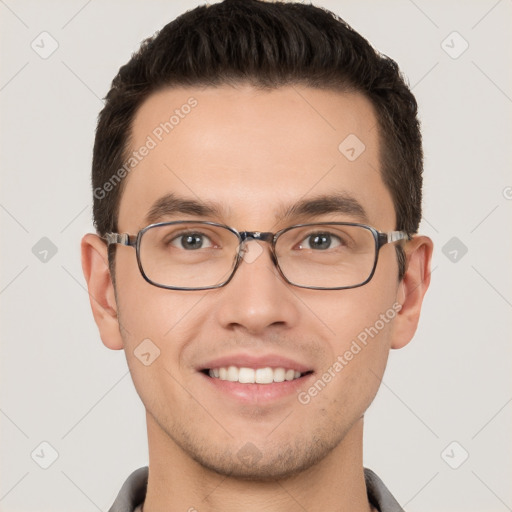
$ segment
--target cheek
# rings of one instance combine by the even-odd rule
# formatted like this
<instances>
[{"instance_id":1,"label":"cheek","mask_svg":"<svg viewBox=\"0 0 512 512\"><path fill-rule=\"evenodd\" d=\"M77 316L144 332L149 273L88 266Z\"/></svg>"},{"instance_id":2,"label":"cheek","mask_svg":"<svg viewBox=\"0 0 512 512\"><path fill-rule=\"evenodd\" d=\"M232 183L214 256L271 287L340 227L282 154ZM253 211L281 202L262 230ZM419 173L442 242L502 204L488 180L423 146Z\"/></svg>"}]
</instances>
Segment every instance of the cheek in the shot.
<instances>
[{"instance_id":1,"label":"cheek","mask_svg":"<svg viewBox=\"0 0 512 512\"><path fill-rule=\"evenodd\" d=\"M369 339L377 337L385 341L390 337L393 321L396 315L396 303L397 283L389 283L389 279L384 283L379 283L376 275L367 285L358 288L329 292L331 295L316 296L311 295L303 300L311 313L309 317L309 328L324 333L329 340L332 351L336 356L349 349L352 341L358 340L363 344Z\"/></svg>"},{"instance_id":2,"label":"cheek","mask_svg":"<svg viewBox=\"0 0 512 512\"><path fill-rule=\"evenodd\" d=\"M185 343L191 334L189 330L199 323L190 321L188 325L186 319L193 315L194 305L201 297L173 297L175 292L155 287L145 282L138 289L130 288L126 282L119 292L121 298L118 311L126 359L136 391L147 410L152 412L159 411L164 414L170 404L179 404L183 393L179 382L186 378L190 369L183 369L182 356ZM171 422L171 416L164 421Z\"/></svg>"},{"instance_id":3,"label":"cheek","mask_svg":"<svg viewBox=\"0 0 512 512\"><path fill-rule=\"evenodd\" d=\"M161 351L172 351L178 353L187 339L194 338L194 332L201 327L201 322L197 315L199 310L197 306L203 297L195 292L190 293L161 289L144 282L143 286L136 290L125 287L124 291L120 290L119 313L120 323L123 328L121 332L127 348L133 351L139 343L145 339L151 339Z\"/></svg>"},{"instance_id":4,"label":"cheek","mask_svg":"<svg viewBox=\"0 0 512 512\"><path fill-rule=\"evenodd\" d=\"M322 381L337 382L332 386L333 392L326 394L323 398L347 402L356 401L371 401L377 390L385 368L390 348L394 322L400 308L396 300L398 285L393 249L390 253L391 258L382 258L372 280L362 287L325 294L311 294L303 300L313 314L309 315L309 330L324 333L327 342L325 356L319 377Z\"/></svg>"},{"instance_id":5,"label":"cheek","mask_svg":"<svg viewBox=\"0 0 512 512\"><path fill-rule=\"evenodd\" d=\"M121 254L116 265L117 287L117 300L120 325L124 340L133 349L136 344L147 338L154 340L156 344L163 343L170 337L171 332L186 315L188 310L193 309L194 297L188 296L181 292L159 288L147 282L143 277L138 267L134 250L132 254Z\"/></svg>"},{"instance_id":6,"label":"cheek","mask_svg":"<svg viewBox=\"0 0 512 512\"><path fill-rule=\"evenodd\" d=\"M331 335L323 366L307 389L302 390L299 400L320 414L329 415L334 425L343 425L362 416L373 400L378 390L386 365L389 352L393 320L396 316L396 310L392 308L381 308L370 302L347 301L349 304L342 304L336 318L335 335ZM360 304L367 304L364 309ZM334 316L331 325L335 322ZM355 307L356 302L360 307Z\"/></svg>"},{"instance_id":7,"label":"cheek","mask_svg":"<svg viewBox=\"0 0 512 512\"><path fill-rule=\"evenodd\" d=\"M136 387L140 393L147 389L155 390L159 383L172 382L170 375L178 373L186 378L191 370L184 362L184 355L187 344L199 337L204 321L201 305L205 293L176 291L156 287L146 282L140 273L135 261L135 269L126 265L122 279L118 279L118 314L121 332L124 344L125 355Z\"/></svg>"}]
</instances>

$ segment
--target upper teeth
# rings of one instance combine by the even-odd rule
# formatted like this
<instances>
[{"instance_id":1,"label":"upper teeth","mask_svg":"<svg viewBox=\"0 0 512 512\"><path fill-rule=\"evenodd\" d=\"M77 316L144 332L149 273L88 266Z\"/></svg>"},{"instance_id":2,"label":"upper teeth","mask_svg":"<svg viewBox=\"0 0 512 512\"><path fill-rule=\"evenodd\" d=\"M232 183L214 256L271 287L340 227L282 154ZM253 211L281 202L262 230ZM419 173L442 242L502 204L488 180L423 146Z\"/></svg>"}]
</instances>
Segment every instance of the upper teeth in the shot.
<instances>
[{"instance_id":1,"label":"upper teeth","mask_svg":"<svg viewBox=\"0 0 512 512\"><path fill-rule=\"evenodd\" d=\"M301 373L292 369L264 367L256 369L244 367L229 366L210 369L209 372L210 377L216 378L233 382L266 384L276 382L290 381L300 377Z\"/></svg>"}]
</instances>

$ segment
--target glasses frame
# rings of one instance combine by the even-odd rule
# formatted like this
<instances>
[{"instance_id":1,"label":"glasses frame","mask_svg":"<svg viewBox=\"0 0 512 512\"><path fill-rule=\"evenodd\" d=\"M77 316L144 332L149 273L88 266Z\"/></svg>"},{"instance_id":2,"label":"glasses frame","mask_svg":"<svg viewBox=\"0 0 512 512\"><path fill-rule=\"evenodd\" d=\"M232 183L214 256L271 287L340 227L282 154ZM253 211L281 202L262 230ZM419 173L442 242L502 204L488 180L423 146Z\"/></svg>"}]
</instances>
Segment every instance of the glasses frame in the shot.
<instances>
[{"instance_id":1,"label":"glasses frame","mask_svg":"<svg viewBox=\"0 0 512 512\"><path fill-rule=\"evenodd\" d=\"M244 253L243 244L249 241L261 241L270 243L270 253L272 261L281 276L288 284L301 288L317 290L339 290L356 288L366 285L373 277L377 266L380 249L386 244L404 240L407 241L412 239L411 235L404 231L381 232L371 226L365 224L348 222L321 222L298 224L287 227L275 233L254 231L239 231L227 225L209 221L182 220L156 223L151 224L142 229L134 236L127 233L106 233L103 239L107 243L107 247L116 244L135 248L138 267L144 279L150 284L163 289L186 291L194 291L214 289L224 287L231 281L242 261ZM153 281L145 274L141 261L140 248L143 235L149 230L155 227L168 225L191 224L189 223L214 226L226 229L235 235L239 241L238 250L233 268L229 277L221 283L215 285L202 287L180 287L164 285ZM360 284L338 287L328 287L308 286L297 284L289 280L283 272L279 264L275 249L276 243L280 236L289 231L296 228L312 226L323 226L335 225L342 226L354 226L366 229L372 234L375 244L374 264L368 278ZM110 250L108 254L110 259Z\"/></svg>"}]
</instances>

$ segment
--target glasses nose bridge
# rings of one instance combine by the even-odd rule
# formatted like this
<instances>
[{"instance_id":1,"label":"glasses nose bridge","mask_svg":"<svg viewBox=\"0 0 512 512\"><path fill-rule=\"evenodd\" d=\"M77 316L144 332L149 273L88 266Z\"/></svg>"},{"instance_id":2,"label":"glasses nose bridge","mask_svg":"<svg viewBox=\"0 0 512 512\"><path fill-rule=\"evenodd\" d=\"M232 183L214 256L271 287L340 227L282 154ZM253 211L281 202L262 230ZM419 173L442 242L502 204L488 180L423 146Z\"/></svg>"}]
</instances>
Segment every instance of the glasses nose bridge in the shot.
<instances>
[{"instance_id":1,"label":"glasses nose bridge","mask_svg":"<svg viewBox=\"0 0 512 512\"><path fill-rule=\"evenodd\" d=\"M247 251L246 243L251 241L262 242L268 242L270 246L270 255L272 260L275 265L277 265L276 256L274 250L274 240L275 234L271 232L247 231L243 231L238 233L240 242L239 250L239 254L242 255Z\"/></svg>"},{"instance_id":2,"label":"glasses nose bridge","mask_svg":"<svg viewBox=\"0 0 512 512\"><path fill-rule=\"evenodd\" d=\"M241 243L252 240L261 241L272 243L274 237L274 233L270 232L248 231L242 231L244 232L239 232Z\"/></svg>"}]
</instances>

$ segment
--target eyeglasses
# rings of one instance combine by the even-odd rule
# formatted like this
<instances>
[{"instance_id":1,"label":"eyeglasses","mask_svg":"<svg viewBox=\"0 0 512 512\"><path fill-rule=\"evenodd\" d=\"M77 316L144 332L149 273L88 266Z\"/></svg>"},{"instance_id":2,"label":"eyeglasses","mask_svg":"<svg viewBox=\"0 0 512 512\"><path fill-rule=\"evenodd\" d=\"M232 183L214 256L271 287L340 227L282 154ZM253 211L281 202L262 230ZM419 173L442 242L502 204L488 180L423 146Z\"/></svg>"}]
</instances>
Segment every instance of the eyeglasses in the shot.
<instances>
[{"instance_id":1,"label":"eyeglasses","mask_svg":"<svg viewBox=\"0 0 512 512\"><path fill-rule=\"evenodd\" d=\"M108 245L119 244L135 248L138 266L142 275L147 282L158 287L175 290L203 290L224 287L232 278L243 259L249 264L263 252L261 246L248 250L248 242L269 242L271 259L286 282L297 287L321 290L338 290L359 287L369 282L373 276L377 265L379 251L384 244L411 239L410 235L403 231L381 232L367 225L344 222L330 222L293 225L275 233L240 231L228 226L208 221L174 221L152 224L139 231L137 235L107 233L104 238Z\"/></svg>"}]
</instances>

